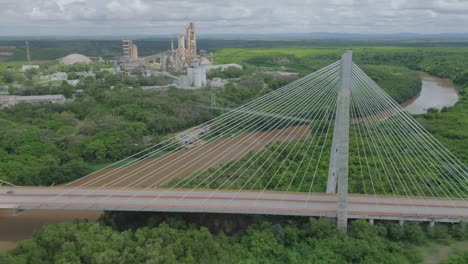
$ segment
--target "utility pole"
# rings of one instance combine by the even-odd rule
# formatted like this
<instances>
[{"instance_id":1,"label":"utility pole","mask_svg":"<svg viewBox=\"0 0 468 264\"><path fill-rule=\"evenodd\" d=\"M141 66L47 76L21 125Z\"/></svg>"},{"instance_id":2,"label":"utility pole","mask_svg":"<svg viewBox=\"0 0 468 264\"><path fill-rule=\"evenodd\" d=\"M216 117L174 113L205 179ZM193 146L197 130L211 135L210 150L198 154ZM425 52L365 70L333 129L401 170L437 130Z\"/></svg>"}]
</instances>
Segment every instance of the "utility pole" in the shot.
<instances>
[{"instance_id":1,"label":"utility pole","mask_svg":"<svg viewBox=\"0 0 468 264\"><path fill-rule=\"evenodd\" d=\"M350 93L352 78L352 51L348 51L342 55L341 62L341 85L338 94L334 129L327 185L326 193L336 193L336 189L338 189L337 225L341 232L346 233L347 229L347 210L348 188L348 172L349 150L349 135L350 113Z\"/></svg>"},{"instance_id":2,"label":"utility pole","mask_svg":"<svg viewBox=\"0 0 468 264\"><path fill-rule=\"evenodd\" d=\"M216 94L213 90L213 89L210 90L211 106L211 114L212 118L214 116L214 112L217 106L216 105Z\"/></svg>"},{"instance_id":3,"label":"utility pole","mask_svg":"<svg viewBox=\"0 0 468 264\"><path fill-rule=\"evenodd\" d=\"M27 41L25 42L26 46L27 56L28 65L31 65L31 61L29 47L29 42Z\"/></svg>"}]
</instances>

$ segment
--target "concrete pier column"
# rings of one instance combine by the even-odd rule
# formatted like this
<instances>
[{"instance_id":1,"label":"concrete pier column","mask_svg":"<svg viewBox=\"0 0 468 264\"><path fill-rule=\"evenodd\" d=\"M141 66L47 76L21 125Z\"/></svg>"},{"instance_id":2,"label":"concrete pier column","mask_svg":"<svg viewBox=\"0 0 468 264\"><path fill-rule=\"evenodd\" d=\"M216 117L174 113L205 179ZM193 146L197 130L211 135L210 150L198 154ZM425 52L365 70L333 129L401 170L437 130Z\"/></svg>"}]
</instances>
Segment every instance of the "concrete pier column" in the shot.
<instances>
[{"instance_id":1,"label":"concrete pier column","mask_svg":"<svg viewBox=\"0 0 468 264\"><path fill-rule=\"evenodd\" d=\"M369 223L370 225L374 225L374 219L369 219Z\"/></svg>"},{"instance_id":2,"label":"concrete pier column","mask_svg":"<svg viewBox=\"0 0 468 264\"><path fill-rule=\"evenodd\" d=\"M402 226L403 226L405 221L403 220L399 220L399 225Z\"/></svg>"},{"instance_id":3,"label":"concrete pier column","mask_svg":"<svg viewBox=\"0 0 468 264\"><path fill-rule=\"evenodd\" d=\"M429 224L429 228L432 228L430 229L434 228L435 224L435 221L431 221Z\"/></svg>"}]
</instances>

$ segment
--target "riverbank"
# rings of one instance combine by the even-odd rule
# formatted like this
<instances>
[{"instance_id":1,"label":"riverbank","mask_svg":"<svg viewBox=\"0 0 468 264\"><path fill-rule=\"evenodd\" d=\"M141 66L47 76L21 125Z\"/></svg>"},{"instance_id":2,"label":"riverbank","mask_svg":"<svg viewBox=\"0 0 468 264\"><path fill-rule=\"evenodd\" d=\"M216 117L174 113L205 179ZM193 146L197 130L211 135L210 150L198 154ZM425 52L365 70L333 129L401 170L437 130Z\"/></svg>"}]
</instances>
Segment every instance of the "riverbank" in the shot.
<instances>
[{"instance_id":1,"label":"riverbank","mask_svg":"<svg viewBox=\"0 0 468 264\"><path fill-rule=\"evenodd\" d=\"M421 90L416 96L400 105L411 114L422 114L427 113L428 109L434 108L440 110L441 110L445 107L452 107L458 102L459 98L459 88L448 79L445 79L434 76L422 71L417 72L420 77L422 81L422 85Z\"/></svg>"},{"instance_id":2,"label":"riverbank","mask_svg":"<svg viewBox=\"0 0 468 264\"><path fill-rule=\"evenodd\" d=\"M101 216L102 212L100 211L52 211L30 210L17 214L12 210L0 210L0 253L15 248L17 243L23 240L31 238L33 234L47 224L53 224L73 221L79 219L86 219L90 221L96 221Z\"/></svg>"}]
</instances>

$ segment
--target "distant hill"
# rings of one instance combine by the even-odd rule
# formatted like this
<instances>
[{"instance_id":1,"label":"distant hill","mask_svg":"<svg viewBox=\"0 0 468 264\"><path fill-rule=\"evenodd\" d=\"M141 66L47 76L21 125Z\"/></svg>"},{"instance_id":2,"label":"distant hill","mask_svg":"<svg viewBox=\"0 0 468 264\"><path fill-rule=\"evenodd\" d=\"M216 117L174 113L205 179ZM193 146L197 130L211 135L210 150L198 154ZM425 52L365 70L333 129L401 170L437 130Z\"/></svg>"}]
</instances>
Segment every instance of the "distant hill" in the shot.
<instances>
[{"instance_id":1,"label":"distant hill","mask_svg":"<svg viewBox=\"0 0 468 264\"><path fill-rule=\"evenodd\" d=\"M468 39L468 33L451 33L429 34L409 33L405 32L401 33L383 34L374 34L352 33L341 33L319 32L314 32L310 33L289 33L267 34L212 34L200 35L200 38L244 38L267 39L340 39L410 39Z\"/></svg>"},{"instance_id":2,"label":"distant hill","mask_svg":"<svg viewBox=\"0 0 468 264\"><path fill-rule=\"evenodd\" d=\"M406 32L385 34L359 33L322 32L312 32L308 33L274 33L270 34L252 33L205 34L199 34L196 36L200 39L278 39L282 40L287 39L389 39L398 40L421 39L468 39L468 33L449 33L425 34ZM122 36L112 35L104 35L96 36L92 35L86 36L70 36L66 35L48 36L0 36L0 41L11 40L48 40L52 39L61 40L71 40L75 39L90 40L118 40L122 39ZM134 39L171 39L175 41L177 40L178 36L177 34L134 35L126 35L124 36Z\"/></svg>"}]
</instances>

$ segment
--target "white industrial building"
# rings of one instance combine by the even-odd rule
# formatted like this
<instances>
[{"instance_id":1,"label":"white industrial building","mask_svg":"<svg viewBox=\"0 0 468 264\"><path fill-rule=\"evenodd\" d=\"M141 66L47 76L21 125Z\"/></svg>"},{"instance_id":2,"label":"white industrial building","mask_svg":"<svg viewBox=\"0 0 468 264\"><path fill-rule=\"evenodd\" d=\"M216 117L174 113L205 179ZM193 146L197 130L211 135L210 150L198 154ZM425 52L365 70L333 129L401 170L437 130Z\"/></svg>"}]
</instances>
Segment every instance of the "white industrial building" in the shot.
<instances>
[{"instance_id":1,"label":"white industrial building","mask_svg":"<svg viewBox=\"0 0 468 264\"><path fill-rule=\"evenodd\" d=\"M77 86L80 81L81 80L75 79L77 80L69 80L65 81L70 85L73 86Z\"/></svg>"},{"instance_id":2,"label":"white industrial building","mask_svg":"<svg viewBox=\"0 0 468 264\"><path fill-rule=\"evenodd\" d=\"M85 64L93 62L92 61L90 58L84 55L80 54L72 54L68 55L59 59L59 63L66 65L71 65L77 63L81 63Z\"/></svg>"},{"instance_id":3,"label":"white industrial building","mask_svg":"<svg viewBox=\"0 0 468 264\"><path fill-rule=\"evenodd\" d=\"M68 73L64 72L55 72L57 73L52 73L54 74L44 76L44 78L48 78L55 81L64 81L68 79Z\"/></svg>"},{"instance_id":4,"label":"white industrial building","mask_svg":"<svg viewBox=\"0 0 468 264\"><path fill-rule=\"evenodd\" d=\"M207 84L207 79L206 77L207 73L205 68L201 67L191 67L187 68L187 75L183 75L179 76L178 77L177 81L180 88L190 88L205 87Z\"/></svg>"},{"instance_id":5,"label":"white industrial building","mask_svg":"<svg viewBox=\"0 0 468 264\"><path fill-rule=\"evenodd\" d=\"M33 104L41 103L46 102L53 103L57 103L61 104L65 103L66 99L63 95L48 95L28 96L24 96L9 95L5 96L0 96L0 103L1 107L10 107L22 102Z\"/></svg>"}]
</instances>

